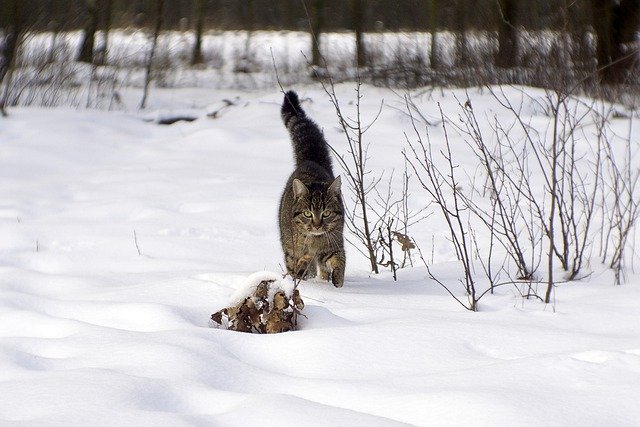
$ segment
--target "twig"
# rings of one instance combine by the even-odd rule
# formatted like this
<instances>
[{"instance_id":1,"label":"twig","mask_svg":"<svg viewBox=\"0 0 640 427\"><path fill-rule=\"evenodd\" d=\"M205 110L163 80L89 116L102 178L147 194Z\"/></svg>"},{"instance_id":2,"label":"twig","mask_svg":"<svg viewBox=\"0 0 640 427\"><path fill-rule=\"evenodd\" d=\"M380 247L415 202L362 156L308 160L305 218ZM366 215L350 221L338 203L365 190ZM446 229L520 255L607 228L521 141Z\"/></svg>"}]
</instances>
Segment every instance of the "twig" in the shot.
<instances>
[{"instance_id":1,"label":"twig","mask_svg":"<svg viewBox=\"0 0 640 427\"><path fill-rule=\"evenodd\" d=\"M141 253L141 251L138 243L137 234L135 230L135 228L133 231L135 247L136 247L139 256L143 255Z\"/></svg>"}]
</instances>

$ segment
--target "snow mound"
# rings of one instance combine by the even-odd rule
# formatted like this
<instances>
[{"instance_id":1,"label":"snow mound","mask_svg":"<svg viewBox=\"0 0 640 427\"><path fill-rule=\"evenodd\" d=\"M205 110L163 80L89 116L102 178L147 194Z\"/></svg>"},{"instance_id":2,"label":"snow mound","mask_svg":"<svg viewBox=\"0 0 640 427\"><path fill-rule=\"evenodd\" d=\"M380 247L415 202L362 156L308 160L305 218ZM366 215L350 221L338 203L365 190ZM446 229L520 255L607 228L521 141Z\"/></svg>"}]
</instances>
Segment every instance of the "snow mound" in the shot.
<instances>
[{"instance_id":1,"label":"snow mound","mask_svg":"<svg viewBox=\"0 0 640 427\"><path fill-rule=\"evenodd\" d=\"M254 295L259 285L263 282L270 282L269 289L269 299L272 300L274 295L277 291L282 291L286 296L291 297L294 289L294 284L292 280L289 280L280 273L273 272L264 270L256 272L250 275L239 285L229 301L229 305L236 305L240 304L248 297Z\"/></svg>"}]
</instances>

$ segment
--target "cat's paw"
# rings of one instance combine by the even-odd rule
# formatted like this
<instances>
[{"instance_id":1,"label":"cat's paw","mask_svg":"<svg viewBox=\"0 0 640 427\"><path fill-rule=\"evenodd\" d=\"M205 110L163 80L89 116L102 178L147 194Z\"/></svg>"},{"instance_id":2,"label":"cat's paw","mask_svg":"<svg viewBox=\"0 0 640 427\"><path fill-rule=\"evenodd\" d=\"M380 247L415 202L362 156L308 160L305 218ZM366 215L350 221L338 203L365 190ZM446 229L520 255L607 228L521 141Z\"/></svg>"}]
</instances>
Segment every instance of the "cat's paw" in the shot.
<instances>
[{"instance_id":1,"label":"cat's paw","mask_svg":"<svg viewBox=\"0 0 640 427\"><path fill-rule=\"evenodd\" d=\"M301 257L297 260L294 273L294 277L297 279L306 279L314 276L310 270L310 263L312 259L310 255L306 255Z\"/></svg>"},{"instance_id":2,"label":"cat's paw","mask_svg":"<svg viewBox=\"0 0 640 427\"><path fill-rule=\"evenodd\" d=\"M337 268L332 271L331 276L331 280L333 284L336 288L339 288L343 286L344 282L344 271L341 269Z\"/></svg>"}]
</instances>

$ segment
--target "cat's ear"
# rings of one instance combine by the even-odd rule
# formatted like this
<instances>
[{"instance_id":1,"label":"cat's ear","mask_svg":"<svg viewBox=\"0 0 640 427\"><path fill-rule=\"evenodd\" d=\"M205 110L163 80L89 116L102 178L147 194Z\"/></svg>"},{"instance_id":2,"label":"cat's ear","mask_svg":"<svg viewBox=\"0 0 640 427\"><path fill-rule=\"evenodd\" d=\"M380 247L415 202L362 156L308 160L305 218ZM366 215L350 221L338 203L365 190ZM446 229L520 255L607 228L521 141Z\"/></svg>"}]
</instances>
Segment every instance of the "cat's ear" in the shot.
<instances>
[{"instance_id":1,"label":"cat's ear","mask_svg":"<svg viewBox=\"0 0 640 427\"><path fill-rule=\"evenodd\" d=\"M328 186L329 191L333 192L338 195L340 194L341 184L341 177L339 176L337 176L332 183Z\"/></svg>"},{"instance_id":2,"label":"cat's ear","mask_svg":"<svg viewBox=\"0 0 640 427\"><path fill-rule=\"evenodd\" d=\"M309 191L305 184L300 180L296 178L294 178L292 184L294 196L295 198L299 198L303 196L309 195Z\"/></svg>"}]
</instances>

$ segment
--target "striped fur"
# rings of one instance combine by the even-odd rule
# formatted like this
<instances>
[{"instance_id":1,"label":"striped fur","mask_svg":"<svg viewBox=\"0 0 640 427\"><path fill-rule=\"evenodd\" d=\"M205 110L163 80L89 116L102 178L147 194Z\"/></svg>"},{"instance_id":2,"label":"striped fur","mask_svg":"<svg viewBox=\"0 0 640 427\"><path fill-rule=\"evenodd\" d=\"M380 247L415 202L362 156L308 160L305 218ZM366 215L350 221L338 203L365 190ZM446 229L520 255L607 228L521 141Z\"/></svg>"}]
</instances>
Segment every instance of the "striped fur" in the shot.
<instances>
[{"instance_id":1,"label":"striped fur","mask_svg":"<svg viewBox=\"0 0 640 427\"><path fill-rule=\"evenodd\" d=\"M287 182L280 201L279 220L281 241L288 273L296 278L305 279L318 275L325 280L330 280L337 288L344 284L345 257L343 237L344 219L344 211L340 189L341 183L340 177L334 177L328 146L319 127L307 117L295 92L289 91L285 95L281 111L283 121L290 134L295 160L295 169Z\"/></svg>"}]
</instances>

